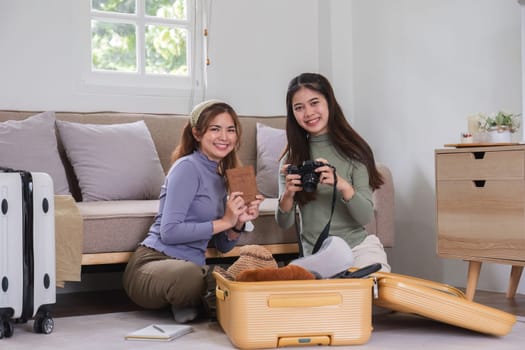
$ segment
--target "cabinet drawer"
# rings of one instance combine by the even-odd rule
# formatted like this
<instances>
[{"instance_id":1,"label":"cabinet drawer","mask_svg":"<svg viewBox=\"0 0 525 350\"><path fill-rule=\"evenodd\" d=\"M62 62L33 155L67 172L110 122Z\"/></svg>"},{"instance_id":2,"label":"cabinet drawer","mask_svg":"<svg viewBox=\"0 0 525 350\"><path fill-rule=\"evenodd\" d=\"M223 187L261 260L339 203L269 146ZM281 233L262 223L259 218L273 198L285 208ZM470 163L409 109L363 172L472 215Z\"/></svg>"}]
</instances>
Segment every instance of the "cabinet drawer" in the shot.
<instances>
[{"instance_id":1,"label":"cabinet drawer","mask_svg":"<svg viewBox=\"0 0 525 350\"><path fill-rule=\"evenodd\" d=\"M524 151L520 150L514 151L498 151L476 152L468 152L446 153L436 155L436 180L457 179L473 180L504 179L523 179L525 170Z\"/></svg>"},{"instance_id":2,"label":"cabinet drawer","mask_svg":"<svg viewBox=\"0 0 525 350\"><path fill-rule=\"evenodd\" d=\"M483 183L465 180L455 181L437 181L437 218L438 240L438 253L455 255L494 258L503 258L521 260L525 259L525 223L524 219L525 207L525 183L520 180L487 180Z\"/></svg>"}]
</instances>

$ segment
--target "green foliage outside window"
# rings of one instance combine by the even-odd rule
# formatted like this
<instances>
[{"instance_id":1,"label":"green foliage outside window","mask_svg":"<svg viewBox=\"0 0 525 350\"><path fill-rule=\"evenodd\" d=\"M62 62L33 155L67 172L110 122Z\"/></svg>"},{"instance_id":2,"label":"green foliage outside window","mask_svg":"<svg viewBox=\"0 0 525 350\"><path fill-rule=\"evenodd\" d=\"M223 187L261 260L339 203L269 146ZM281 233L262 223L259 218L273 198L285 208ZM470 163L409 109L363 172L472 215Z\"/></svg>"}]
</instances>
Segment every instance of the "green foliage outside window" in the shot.
<instances>
[{"instance_id":1,"label":"green foliage outside window","mask_svg":"<svg viewBox=\"0 0 525 350\"><path fill-rule=\"evenodd\" d=\"M187 35L187 31L182 29L172 28L165 26L156 26L152 25L146 27L146 73L159 73L170 74L187 75L186 49Z\"/></svg>"},{"instance_id":2,"label":"green foliage outside window","mask_svg":"<svg viewBox=\"0 0 525 350\"><path fill-rule=\"evenodd\" d=\"M127 13L135 13L135 4L136 6L135 0L92 0L92 8L96 10L112 12Z\"/></svg>"},{"instance_id":3,"label":"green foliage outside window","mask_svg":"<svg viewBox=\"0 0 525 350\"><path fill-rule=\"evenodd\" d=\"M95 69L129 72L137 72L136 45L136 29L135 25L131 24L113 23L92 20L92 62Z\"/></svg>"},{"instance_id":4,"label":"green foliage outside window","mask_svg":"<svg viewBox=\"0 0 525 350\"><path fill-rule=\"evenodd\" d=\"M92 20L92 63L94 69L127 72L137 72L137 28L134 22L124 17L125 23L108 20ZM151 74L161 74L188 75L187 56L188 29L181 25L149 22L147 16L144 30L145 72ZM183 20L187 18L186 0L145 0L145 15L157 18ZM92 8L96 10L123 13L132 13L136 12L134 0L92 0Z\"/></svg>"},{"instance_id":5,"label":"green foliage outside window","mask_svg":"<svg viewBox=\"0 0 525 350\"><path fill-rule=\"evenodd\" d=\"M154 16L163 18L180 19L186 19L187 15L186 10L186 0L145 0L145 13L149 16Z\"/></svg>"}]
</instances>

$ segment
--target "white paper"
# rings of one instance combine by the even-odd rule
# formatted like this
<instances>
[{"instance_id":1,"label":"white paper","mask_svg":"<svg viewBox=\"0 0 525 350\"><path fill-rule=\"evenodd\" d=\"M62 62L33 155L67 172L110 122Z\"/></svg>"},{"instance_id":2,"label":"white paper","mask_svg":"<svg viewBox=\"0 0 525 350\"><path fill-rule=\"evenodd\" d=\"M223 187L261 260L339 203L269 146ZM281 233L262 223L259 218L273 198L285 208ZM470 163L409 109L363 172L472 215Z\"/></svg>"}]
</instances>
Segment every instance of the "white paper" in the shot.
<instances>
[{"instance_id":1,"label":"white paper","mask_svg":"<svg viewBox=\"0 0 525 350\"><path fill-rule=\"evenodd\" d=\"M170 341L176 338L184 335L193 331L193 329L190 325L174 324L153 324L143 328L127 334L125 337L126 340L143 340L166 341Z\"/></svg>"}]
</instances>

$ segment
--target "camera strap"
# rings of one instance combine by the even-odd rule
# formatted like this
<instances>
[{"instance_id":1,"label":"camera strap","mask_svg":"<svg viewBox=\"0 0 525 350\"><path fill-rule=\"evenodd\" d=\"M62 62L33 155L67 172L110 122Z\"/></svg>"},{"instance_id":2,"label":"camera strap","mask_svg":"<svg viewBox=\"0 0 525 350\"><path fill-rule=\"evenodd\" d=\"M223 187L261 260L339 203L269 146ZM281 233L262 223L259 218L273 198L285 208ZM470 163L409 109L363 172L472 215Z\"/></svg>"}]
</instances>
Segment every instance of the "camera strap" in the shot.
<instances>
[{"instance_id":1,"label":"camera strap","mask_svg":"<svg viewBox=\"0 0 525 350\"><path fill-rule=\"evenodd\" d=\"M331 209L331 213L328 221L318 238L316 242L312 251L312 254L316 253L320 248L323 242L328 236L330 228L332 218L335 207L336 197L336 188L337 182L336 167L329 165L333 168L334 180L332 198ZM296 215L295 220L296 233L298 241L299 251L299 257L303 257L304 253L303 246L301 242L301 235L299 227L301 227L300 223Z\"/></svg>"},{"instance_id":2,"label":"camera strap","mask_svg":"<svg viewBox=\"0 0 525 350\"><path fill-rule=\"evenodd\" d=\"M337 180L336 171L335 167L331 166L333 170L334 178L334 180L332 196L331 211L329 219L327 223L317 240L312 251L312 254L316 253L320 248L323 242L328 236L330 228L332 218L335 207L336 195L336 190Z\"/></svg>"}]
</instances>

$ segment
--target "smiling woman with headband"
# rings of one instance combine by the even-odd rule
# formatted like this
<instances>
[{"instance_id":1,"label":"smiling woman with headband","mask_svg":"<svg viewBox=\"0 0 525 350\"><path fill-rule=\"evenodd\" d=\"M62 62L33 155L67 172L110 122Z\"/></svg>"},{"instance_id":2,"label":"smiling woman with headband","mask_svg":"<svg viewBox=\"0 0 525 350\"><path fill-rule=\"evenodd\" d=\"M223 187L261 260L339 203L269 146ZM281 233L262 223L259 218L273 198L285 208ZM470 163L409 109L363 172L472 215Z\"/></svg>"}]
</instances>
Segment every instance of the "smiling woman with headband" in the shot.
<instances>
[{"instance_id":1,"label":"smiling woman with headband","mask_svg":"<svg viewBox=\"0 0 525 350\"><path fill-rule=\"evenodd\" d=\"M193 320L206 312L207 274L209 270L205 261L205 253L210 241L223 253L232 249L243 230L246 222L255 219L259 214L259 206L263 199L260 195L250 203L245 203L240 192L227 193L225 178L225 170L241 165L236 154L240 144L240 124L237 115L231 106L219 100L209 100L196 105L182 134L180 143L172 155L173 164L161 188L159 211L147 235L129 260L123 277L124 287L131 300L145 308L158 309L170 306L176 321L181 323Z\"/></svg>"}]
</instances>

